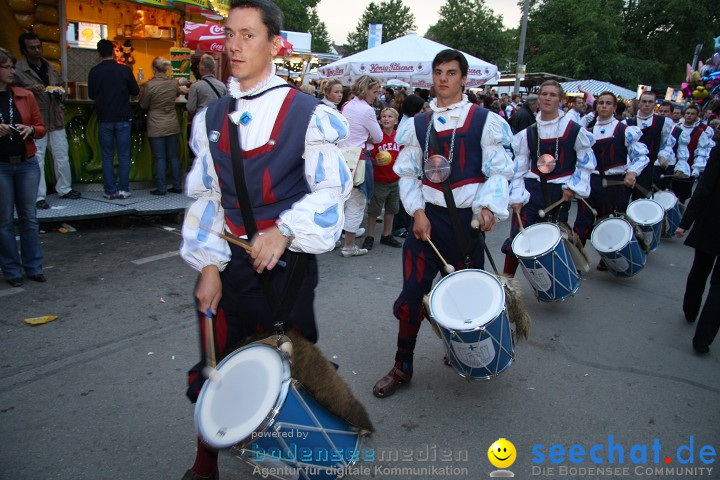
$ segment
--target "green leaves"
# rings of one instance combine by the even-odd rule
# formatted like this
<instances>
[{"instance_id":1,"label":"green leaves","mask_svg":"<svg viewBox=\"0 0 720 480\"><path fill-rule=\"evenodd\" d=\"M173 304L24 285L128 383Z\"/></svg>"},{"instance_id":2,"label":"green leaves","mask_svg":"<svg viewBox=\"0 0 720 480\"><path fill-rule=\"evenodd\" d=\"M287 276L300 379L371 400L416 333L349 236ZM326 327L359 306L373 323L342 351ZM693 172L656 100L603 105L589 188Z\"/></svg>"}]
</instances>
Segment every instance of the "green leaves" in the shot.
<instances>
[{"instance_id":1,"label":"green leaves","mask_svg":"<svg viewBox=\"0 0 720 480\"><path fill-rule=\"evenodd\" d=\"M401 0L384 0L379 5L372 1L366 8L354 31L348 35L348 54L353 54L367 49L368 37L368 28L369 24L383 24L382 40L384 44L389 41L403 36L409 31L415 30L415 16L411 13L410 8L404 5Z\"/></svg>"}]
</instances>

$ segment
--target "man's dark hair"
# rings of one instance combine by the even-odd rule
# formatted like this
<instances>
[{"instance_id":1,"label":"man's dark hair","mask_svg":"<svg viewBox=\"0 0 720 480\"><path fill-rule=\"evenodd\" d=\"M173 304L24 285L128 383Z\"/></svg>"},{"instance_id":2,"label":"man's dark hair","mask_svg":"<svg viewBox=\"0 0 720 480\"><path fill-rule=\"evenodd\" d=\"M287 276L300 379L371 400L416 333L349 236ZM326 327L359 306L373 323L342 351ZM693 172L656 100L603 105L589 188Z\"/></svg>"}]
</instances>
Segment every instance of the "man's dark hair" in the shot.
<instances>
[{"instance_id":1,"label":"man's dark hair","mask_svg":"<svg viewBox=\"0 0 720 480\"><path fill-rule=\"evenodd\" d=\"M422 97L413 94L407 96L402 105L402 114L411 117L422 111L425 101Z\"/></svg>"},{"instance_id":2,"label":"man's dark hair","mask_svg":"<svg viewBox=\"0 0 720 480\"><path fill-rule=\"evenodd\" d=\"M518 101L521 100L521 96L518 94L513 94L511 98L512 101L515 101L517 99Z\"/></svg>"},{"instance_id":3,"label":"man's dark hair","mask_svg":"<svg viewBox=\"0 0 720 480\"><path fill-rule=\"evenodd\" d=\"M613 102L613 104L617 106L618 103L616 95L612 92L608 91L603 91L603 92L596 96L596 100L603 96L609 96L612 98Z\"/></svg>"},{"instance_id":4,"label":"man's dark hair","mask_svg":"<svg viewBox=\"0 0 720 480\"><path fill-rule=\"evenodd\" d=\"M620 116L621 115L625 112L626 108L626 104L623 102L618 102L616 105L616 115Z\"/></svg>"},{"instance_id":5,"label":"man's dark hair","mask_svg":"<svg viewBox=\"0 0 720 480\"><path fill-rule=\"evenodd\" d=\"M477 104L478 102L477 96L472 92L468 91L466 94L468 98L468 101L473 104Z\"/></svg>"},{"instance_id":6,"label":"man's dark hair","mask_svg":"<svg viewBox=\"0 0 720 480\"><path fill-rule=\"evenodd\" d=\"M683 111L683 107L680 105L673 105L673 112L677 109L678 109L682 112Z\"/></svg>"},{"instance_id":7,"label":"man's dark hair","mask_svg":"<svg viewBox=\"0 0 720 480\"><path fill-rule=\"evenodd\" d=\"M689 104L685 109L683 113L685 113L689 110L692 109L696 110L696 111L699 116L700 112L700 108L697 105L693 104Z\"/></svg>"},{"instance_id":8,"label":"man's dark hair","mask_svg":"<svg viewBox=\"0 0 720 480\"><path fill-rule=\"evenodd\" d=\"M18 40L20 52L24 55L28 54L27 53L25 41L28 40L40 40L36 34L32 32L24 32L19 36Z\"/></svg>"},{"instance_id":9,"label":"man's dark hair","mask_svg":"<svg viewBox=\"0 0 720 480\"><path fill-rule=\"evenodd\" d=\"M102 58L106 58L114 56L114 47L113 43L109 40L105 39L102 39L97 42L97 50L99 54Z\"/></svg>"},{"instance_id":10,"label":"man's dark hair","mask_svg":"<svg viewBox=\"0 0 720 480\"><path fill-rule=\"evenodd\" d=\"M268 31L268 39L271 40L275 36L280 36L280 31L283 27L283 13L274 3L268 0L231 0L230 5L230 10L237 8L253 8L259 10L261 15L261 19Z\"/></svg>"},{"instance_id":11,"label":"man's dark hair","mask_svg":"<svg viewBox=\"0 0 720 480\"><path fill-rule=\"evenodd\" d=\"M662 107L670 107L672 112L673 106L673 104L669 101L667 100L663 100L660 105Z\"/></svg>"},{"instance_id":12,"label":"man's dark hair","mask_svg":"<svg viewBox=\"0 0 720 480\"><path fill-rule=\"evenodd\" d=\"M657 99L657 95L654 91L650 90L645 90L640 96L640 98L645 95L652 95L653 99Z\"/></svg>"},{"instance_id":13,"label":"man's dark hair","mask_svg":"<svg viewBox=\"0 0 720 480\"><path fill-rule=\"evenodd\" d=\"M391 96L394 95L394 90L392 88L388 87L386 87L385 90L385 92L390 94Z\"/></svg>"},{"instance_id":14,"label":"man's dark hair","mask_svg":"<svg viewBox=\"0 0 720 480\"><path fill-rule=\"evenodd\" d=\"M445 49L438 53L435 57L432 63L432 69L434 70L438 65L456 60L458 61L461 69L461 73L463 77L466 77L468 72L468 63L466 58L460 51L452 49Z\"/></svg>"}]
</instances>

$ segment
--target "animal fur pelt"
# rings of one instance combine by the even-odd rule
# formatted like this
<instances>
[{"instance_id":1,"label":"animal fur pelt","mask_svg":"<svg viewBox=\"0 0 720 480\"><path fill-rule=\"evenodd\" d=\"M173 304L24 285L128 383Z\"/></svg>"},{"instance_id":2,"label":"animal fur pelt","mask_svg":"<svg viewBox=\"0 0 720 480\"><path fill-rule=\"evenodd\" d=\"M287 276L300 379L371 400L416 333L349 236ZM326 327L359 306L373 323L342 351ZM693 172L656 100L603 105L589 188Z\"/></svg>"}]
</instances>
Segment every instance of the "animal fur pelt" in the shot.
<instances>
[{"instance_id":1,"label":"animal fur pelt","mask_svg":"<svg viewBox=\"0 0 720 480\"><path fill-rule=\"evenodd\" d=\"M333 364L328 361L316 345L292 331L288 331L281 339L280 344L288 341L292 344L289 356L292 367L292 378L298 382L322 405L336 416L343 419L359 429L359 435L368 435L375 430L364 406L355 397L349 387L339 374ZM277 337L273 336L269 337L265 334L248 339L244 344L249 344L257 341L278 347Z\"/></svg>"},{"instance_id":2,"label":"animal fur pelt","mask_svg":"<svg viewBox=\"0 0 720 480\"><path fill-rule=\"evenodd\" d=\"M527 340L531 332L532 323L531 318L525 308L521 290L518 282L515 278L504 275L498 275L498 279L503 286L506 294L506 306L510 322L515 324L516 335Z\"/></svg>"},{"instance_id":3,"label":"animal fur pelt","mask_svg":"<svg viewBox=\"0 0 720 480\"><path fill-rule=\"evenodd\" d=\"M565 240L569 252L577 269L586 272L586 273L590 271L590 267L591 261L580 240L576 232L570 228L568 224L563 222L559 222L558 225Z\"/></svg>"},{"instance_id":4,"label":"animal fur pelt","mask_svg":"<svg viewBox=\"0 0 720 480\"><path fill-rule=\"evenodd\" d=\"M624 219L630 223L633 228L634 234L637 241L643 250L647 253L650 249L650 244L646 241L645 236L643 232L637 224L628 215L623 213L618 215L620 217Z\"/></svg>"}]
</instances>

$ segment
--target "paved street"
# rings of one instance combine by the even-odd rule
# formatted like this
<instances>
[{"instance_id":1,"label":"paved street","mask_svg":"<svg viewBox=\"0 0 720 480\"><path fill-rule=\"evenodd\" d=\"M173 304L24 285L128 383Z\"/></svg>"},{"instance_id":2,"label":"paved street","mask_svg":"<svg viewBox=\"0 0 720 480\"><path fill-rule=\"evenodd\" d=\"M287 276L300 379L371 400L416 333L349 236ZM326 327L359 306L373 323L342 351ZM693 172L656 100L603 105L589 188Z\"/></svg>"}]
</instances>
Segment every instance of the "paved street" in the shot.
<instances>
[{"instance_id":1,"label":"paved street","mask_svg":"<svg viewBox=\"0 0 720 480\"><path fill-rule=\"evenodd\" d=\"M682 317L681 302L693 251L676 239L664 240L638 277L620 280L594 269L584 278L577 296L557 305L536 303L527 280L518 272L533 323L531 340L517 344L515 363L493 381L467 383L442 363L443 345L426 324L419 334L413 383L389 399L375 399L371 386L393 366L397 324L390 310L401 284L400 250L378 244L366 257L343 259L337 251L320 256L320 281L315 302L323 353L341 366L338 370L367 408L377 430L364 447L398 459L359 463L368 469L348 478L486 478L494 468L488 461L487 450L500 436L513 442L518 460L509 468L518 478L720 478L718 462L707 465L699 458L705 444L720 451L720 342L704 358L694 354L690 343L695 328ZM192 297L195 273L178 258L179 226L163 216L80 222L75 233L49 232L41 236L47 284L26 283L22 289L0 286L3 313L0 323L0 480L86 479L179 479L195 458L193 407L184 397L186 370L198 360L197 328ZM221 479L261 478L229 454L221 455ZM488 238L497 263L502 264L499 248L510 227L505 221ZM35 328L23 324L23 318L58 314L58 320ZM697 470L692 474L666 475L655 468L712 467L712 472ZM608 464L609 445L623 445L625 462ZM647 463L632 463L631 446L646 445ZM584 446L584 462L572 463L566 455L573 444ZM681 465L675 453L682 445L691 446L693 463ZM428 468L400 476L374 466ZM552 444L562 445L564 461L556 465L548 455ZM625 467L617 472L560 471L565 468ZM587 453L598 443L604 463L596 465ZM654 463L652 445L656 438L661 446L658 463ZM431 468L450 467L451 471L433 475Z\"/></svg>"}]
</instances>

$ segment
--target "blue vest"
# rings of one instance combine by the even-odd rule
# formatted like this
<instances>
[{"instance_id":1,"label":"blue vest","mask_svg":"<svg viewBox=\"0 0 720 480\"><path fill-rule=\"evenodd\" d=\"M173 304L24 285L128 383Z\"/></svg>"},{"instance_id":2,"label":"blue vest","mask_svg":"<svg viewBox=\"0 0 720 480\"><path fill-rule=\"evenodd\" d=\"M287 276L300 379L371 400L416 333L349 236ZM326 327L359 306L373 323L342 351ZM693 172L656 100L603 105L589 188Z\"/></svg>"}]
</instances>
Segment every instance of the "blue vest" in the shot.
<instances>
[{"instance_id":1,"label":"blue vest","mask_svg":"<svg viewBox=\"0 0 720 480\"><path fill-rule=\"evenodd\" d=\"M628 149L625 145L625 133L627 126L619 122L616 127L611 137L596 140L592 148L596 157L598 171L607 171L613 168L619 167L627 164Z\"/></svg>"},{"instance_id":2,"label":"blue vest","mask_svg":"<svg viewBox=\"0 0 720 480\"><path fill-rule=\"evenodd\" d=\"M640 142L645 144L649 151L648 155L650 159L650 166L656 160L662 146L662 132L665 121L665 117L654 114L651 123L648 127L642 129L643 134L640 140ZM625 122L631 126L637 126L637 117L632 117Z\"/></svg>"},{"instance_id":3,"label":"blue vest","mask_svg":"<svg viewBox=\"0 0 720 480\"><path fill-rule=\"evenodd\" d=\"M472 104L463 125L458 127L456 131L451 170L449 181L452 189L471 184L485 183L486 178L482 170L482 151L481 142L483 130L489 110ZM430 123L430 112L423 115L419 114L414 117L416 137L424 154L427 133ZM452 128L441 132L437 132L438 145L442 152L436 152L430 147L429 156L439 153L449 159L450 145L452 137ZM442 191L442 184L431 182L423 175L423 184Z\"/></svg>"},{"instance_id":4,"label":"blue vest","mask_svg":"<svg viewBox=\"0 0 720 480\"><path fill-rule=\"evenodd\" d=\"M677 158L678 149L679 145L680 137L682 133L682 128L678 127L680 126L675 126L671 132L671 134L675 140L675 144L673 148L673 151Z\"/></svg>"},{"instance_id":5,"label":"blue vest","mask_svg":"<svg viewBox=\"0 0 720 480\"><path fill-rule=\"evenodd\" d=\"M569 121L563 136L557 139L557 161L555 169L545 177L549 180L572 175L575 171L577 159L575 148L574 148L577 137L582 128L579 124ZM540 155L547 154L555 157L556 138L546 139L541 139L538 147L538 128L536 123L527 128L527 139L530 155L531 167L531 171L540 177L541 172L537 169L538 150Z\"/></svg>"},{"instance_id":6,"label":"blue vest","mask_svg":"<svg viewBox=\"0 0 720 480\"><path fill-rule=\"evenodd\" d=\"M303 158L306 132L313 113L319 103L317 99L291 88L280 109L267 143L254 149L242 152L246 183L258 230L262 230L273 226L281 213L311 191L305 177L305 162ZM236 192L232 165L228 127L228 113L236 107L233 97L226 96L209 105L206 114L206 125L211 153L222 193L221 202L225 215L225 222L234 235L241 236L246 232Z\"/></svg>"}]
</instances>

